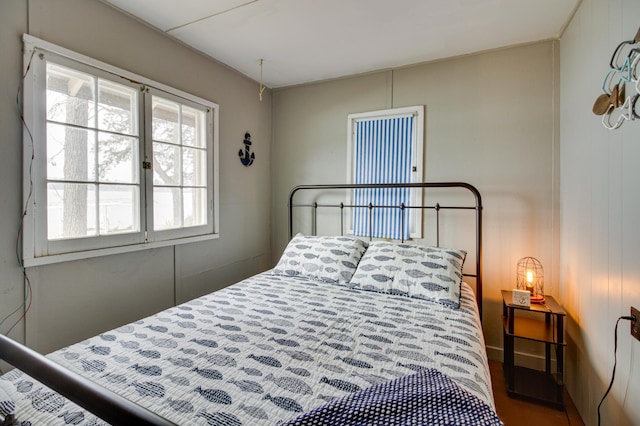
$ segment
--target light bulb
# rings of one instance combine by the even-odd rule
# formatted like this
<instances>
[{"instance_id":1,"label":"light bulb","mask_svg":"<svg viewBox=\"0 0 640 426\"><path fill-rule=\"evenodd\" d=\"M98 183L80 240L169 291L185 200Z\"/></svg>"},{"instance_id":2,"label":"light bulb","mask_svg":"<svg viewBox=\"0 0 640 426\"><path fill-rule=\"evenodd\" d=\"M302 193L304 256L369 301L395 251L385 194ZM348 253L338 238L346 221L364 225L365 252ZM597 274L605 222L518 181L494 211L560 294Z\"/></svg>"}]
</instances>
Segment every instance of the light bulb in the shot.
<instances>
[{"instance_id":1,"label":"light bulb","mask_svg":"<svg viewBox=\"0 0 640 426\"><path fill-rule=\"evenodd\" d=\"M527 279L526 277L528 283L532 283L533 281L533 272L531 271L527 271L526 275Z\"/></svg>"}]
</instances>

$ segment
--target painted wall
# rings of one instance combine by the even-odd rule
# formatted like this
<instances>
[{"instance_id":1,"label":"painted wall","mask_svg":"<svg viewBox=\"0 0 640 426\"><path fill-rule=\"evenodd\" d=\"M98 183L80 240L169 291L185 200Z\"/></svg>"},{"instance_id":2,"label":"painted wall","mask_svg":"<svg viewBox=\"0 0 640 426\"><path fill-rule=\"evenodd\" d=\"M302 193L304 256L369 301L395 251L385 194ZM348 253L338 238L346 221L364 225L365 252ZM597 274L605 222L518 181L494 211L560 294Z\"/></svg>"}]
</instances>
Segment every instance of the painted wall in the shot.
<instances>
[{"instance_id":1,"label":"painted wall","mask_svg":"<svg viewBox=\"0 0 640 426\"><path fill-rule=\"evenodd\" d=\"M545 266L547 292L557 296L569 312L567 372L567 386L587 425L595 423L595 407L607 385L612 367L613 324L618 316L628 314L629 305L640 306L640 229L636 217L640 207L639 122L630 122L617 131L607 132L590 110L607 69L607 61L618 42L632 37L637 29L640 4L635 0L584 0L560 42L545 42L326 82L281 89L258 103L256 83L190 50L96 0L3 0L0 4L0 60L3 76L0 80L0 177L4 183L0 196L0 319L20 306L26 294L14 251L21 208L21 123L15 104L22 69L21 34L27 33L213 101L220 105L221 238L214 241L28 269L35 297L25 325L21 322L10 335L44 353L231 283L272 266L286 244L286 207L288 190L300 183L344 182L346 178L346 118L349 113L420 104L426 105L425 180L465 180L477 186L483 194L485 226L485 334L491 358L501 359L500 290L514 287L516 260L525 255L537 256ZM630 340L626 323L622 325L616 384L604 407L605 424L640 424L640 407L632 405L640 391L638 342ZM246 130L251 132L258 161L249 169L235 159ZM0 325L3 334L21 312ZM522 353L536 353L532 348L522 347Z\"/></svg>"},{"instance_id":2,"label":"painted wall","mask_svg":"<svg viewBox=\"0 0 640 426\"><path fill-rule=\"evenodd\" d=\"M22 154L20 118L16 102L16 96L22 73L22 67L20 35L27 27L27 2L18 0L0 2L0 41L3 47L0 51L0 64L2 68L0 82L0 141L1 154L0 159L0 174L2 181L10 184L3 185L0 191L0 270L0 322L15 310L15 314L5 320L0 326L0 332L6 333L24 311L21 305L24 301L24 291L22 273L18 266L16 254L17 229L20 216L22 193L21 184L22 180L20 163ZM20 322L10 335L24 341L24 322ZM0 361L0 368L4 367Z\"/></svg>"},{"instance_id":3,"label":"painted wall","mask_svg":"<svg viewBox=\"0 0 640 426\"><path fill-rule=\"evenodd\" d=\"M640 121L627 122L618 130L608 131L591 111L594 101L599 94L614 50L620 41L633 39L639 27L640 3L636 0L584 0L561 39L560 97L561 229L561 298L569 314L567 374L567 386L586 424L597 424L596 408L610 381L613 364L614 325L618 316L629 315L630 306L640 307L640 230L638 215L640 208ZM620 323L617 371L614 387L603 406L602 425L640 425L640 343L630 337L628 321Z\"/></svg>"},{"instance_id":4,"label":"painted wall","mask_svg":"<svg viewBox=\"0 0 640 426\"><path fill-rule=\"evenodd\" d=\"M22 322L10 335L39 351L47 352L225 286L271 267L270 193L271 93L267 91L263 102L258 101L258 84L223 65L203 56L97 0L3 0L0 4L0 55L3 77L0 81L0 117L2 153L0 157L0 179L3 183L0 210L0 318L19 307L24 297L22 275L14 252L22 201L21 126L15 103L22 70L21 36L26 33L217 103L220 107L220 238L210 241L31 268L27 270L33 289L33 302L24 327ZM241 165L238 156L246 130L251 133L257 160L249 169ZM14 316L0 327L3 334L18 316Z\"/></svg>"},{"instance_id":5,"label":"painted wall","mask_svg":"<svg viewBox=\"0 0 640 426\"><path fill-rule=\"evenodd\" d=\"M484 204L484 328L490 356L502 360L501 289L515 288L517 260L525 255L540 258L545 268L547 292L557 294L558 209L557 156L557 42L543 42L535 44L483 53L449 60L313 84L275 90L273 126L273 251L275 261L285 246L287 235L286 207L289 189L298 184L341 183L346 182L347 114L412 105L426 105L425 181L467 181L480 189ZM519 351L535 354L537 349L522 347Z\"/></svg>"}]
</instances>

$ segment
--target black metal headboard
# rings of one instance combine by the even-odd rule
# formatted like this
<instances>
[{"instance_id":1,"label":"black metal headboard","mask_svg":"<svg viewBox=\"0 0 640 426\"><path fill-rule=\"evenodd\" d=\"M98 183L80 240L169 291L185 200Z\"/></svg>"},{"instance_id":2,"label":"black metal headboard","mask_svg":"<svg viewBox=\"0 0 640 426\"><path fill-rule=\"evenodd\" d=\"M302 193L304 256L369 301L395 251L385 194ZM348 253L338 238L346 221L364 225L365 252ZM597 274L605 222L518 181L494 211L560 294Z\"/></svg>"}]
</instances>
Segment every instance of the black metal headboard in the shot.
<instances>
[{"instance_id":1,"label":"black metal headboard","mask_svg":"<svg viewBox=\"0 0 640 426\"><path fill-rule=\"evenodd\" d=\"M476 282L476 300L481 320L482 318L482 204L480 192L472 185L462 182L425 182L421 183L379 184L344 184L300 185L292 189L289 196L288 232L289 240L293 237L294 222L293 218L294 208L311 208L312 214L312 235L316 234L317 213L319 209L339 209L340 235L344 235L345 231L344 218L344 212L346 208L355 209L368 209L370 220L373 216L372 212L376 209L410 209L431 210L435 211L436 246L440 244L440 215L442 210L471 210L475 212L475 272L462 274L468 277L474 277ZM425 190L431 188L457 188L466 190L474 196L475 203L459 202L441 204L437 202L428 204L424 202L420 205L407 205L403 203L395 206L389 205L376 205L371 202L364 204L352 204L349 197L341 202L319 202L315 201L294 203L295 194L315 192L337 190L371 189L413 188ZM426 197L422 200L432 200Z\"/></svg>"}]
</instances>

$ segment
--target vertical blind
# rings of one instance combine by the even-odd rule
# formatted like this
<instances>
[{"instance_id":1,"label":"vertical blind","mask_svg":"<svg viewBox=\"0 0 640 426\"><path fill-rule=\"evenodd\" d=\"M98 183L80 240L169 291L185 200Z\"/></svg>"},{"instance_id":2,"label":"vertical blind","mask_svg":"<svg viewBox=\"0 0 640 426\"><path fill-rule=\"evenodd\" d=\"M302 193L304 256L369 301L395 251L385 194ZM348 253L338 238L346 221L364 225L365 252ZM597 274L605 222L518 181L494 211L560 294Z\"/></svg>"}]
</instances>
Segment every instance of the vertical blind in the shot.
<instances>
[{"instance_id":1,"label":"vertical blind","mask_svg":"<svg viewBox=\"0 0 640 426\"><path fill-rule=\"evenodd\" d=\"M362 120L356 121L354 129L354 183L410 183L413 161L414 115L400 117ZM353 214L353 227L355 235L377 238L410 239L409 209L378 207L371 210L367 208L355 208ZM367 205L371 203L378 206L399 207L402 203L409 205L411 189L407 188L379 189L354 189L354 200L356 205Z\"/></svg>"}]
</instances>

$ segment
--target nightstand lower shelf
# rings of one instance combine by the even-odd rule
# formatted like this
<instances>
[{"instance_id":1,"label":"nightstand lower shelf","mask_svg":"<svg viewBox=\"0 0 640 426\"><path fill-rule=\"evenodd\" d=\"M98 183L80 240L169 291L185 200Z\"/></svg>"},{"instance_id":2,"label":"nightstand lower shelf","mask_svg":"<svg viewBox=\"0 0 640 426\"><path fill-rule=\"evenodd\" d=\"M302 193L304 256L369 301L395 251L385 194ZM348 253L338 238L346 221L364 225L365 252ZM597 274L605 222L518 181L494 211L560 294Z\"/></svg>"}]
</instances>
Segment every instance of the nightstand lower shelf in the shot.
<instances>
[{"instance_id":1,"label":"nightstand lower shelf","mask_svg":"<svg viewBox=\"0 0 640 426\"><path fill-rule=\"evenodd\" d=\"M540 403L560 410L564 410L563 390L563 386L557 383L555 375L521 366L513 366L513 389L507 385L507 393L510 397L527 401ZM505 367L505 376L507 376L507 370ZM555 392L551 391L551 389L555 389ZM506 377L507 381L508 384L508 377Z\"/></svg>"},{"instance_id":2,"label":"nightstand lower shelf","mask_svg":"<svg viewBox=\"0 0 640 426\"><path fill-rule=\"evenodd\" d=\"M545 295L545 304L532 304L528 306L514 305L512 297L512 291L503 290L503 332L504 354L504 369L507 391L510 397L536 402L562 410L565 406L563 394L564 376L564 352L566 344L564 340L564 321L567 313L560 307L552 296ZM544 346L545 369L541 371L515 365L515 345L516 340L535 342ZM554 354L556 367L552 368L552 354Z\"/></svg>"}]
</instances>

